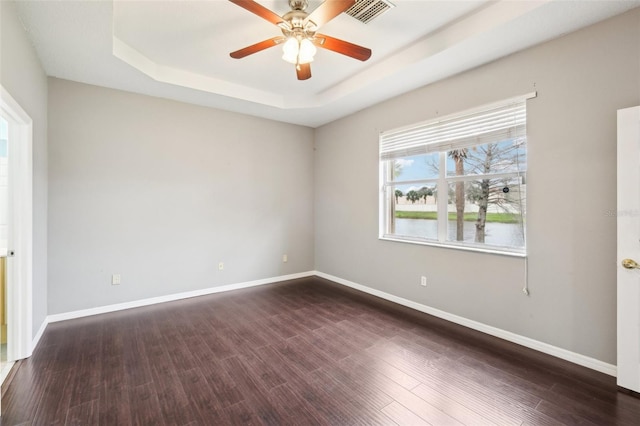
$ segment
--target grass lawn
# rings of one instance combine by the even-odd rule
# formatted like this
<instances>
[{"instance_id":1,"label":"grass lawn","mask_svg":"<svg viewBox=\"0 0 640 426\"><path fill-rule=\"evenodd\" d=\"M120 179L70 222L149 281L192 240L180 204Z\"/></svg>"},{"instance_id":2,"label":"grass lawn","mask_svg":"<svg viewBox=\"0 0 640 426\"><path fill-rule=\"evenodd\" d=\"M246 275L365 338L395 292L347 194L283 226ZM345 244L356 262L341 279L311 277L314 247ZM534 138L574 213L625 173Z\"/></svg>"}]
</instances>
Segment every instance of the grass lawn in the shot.
<instances>
[{"instance_id":1,"label":"grass lawn","mask_svg":"<svg viewBox=\"0 0 640 426\"><path fill-rule=\"evenodd\" d=\"M396 211L395 218L418 219L422 219L433 220L437 219L437 212L401 211ZM508 213L487 213L486 222L510 223L519 223L519 215ZM464 221L477 221L477 213L464 213ZM448 213L448 219L454 221L456 220L456 213Z\"/></svg>"}]
</instances>

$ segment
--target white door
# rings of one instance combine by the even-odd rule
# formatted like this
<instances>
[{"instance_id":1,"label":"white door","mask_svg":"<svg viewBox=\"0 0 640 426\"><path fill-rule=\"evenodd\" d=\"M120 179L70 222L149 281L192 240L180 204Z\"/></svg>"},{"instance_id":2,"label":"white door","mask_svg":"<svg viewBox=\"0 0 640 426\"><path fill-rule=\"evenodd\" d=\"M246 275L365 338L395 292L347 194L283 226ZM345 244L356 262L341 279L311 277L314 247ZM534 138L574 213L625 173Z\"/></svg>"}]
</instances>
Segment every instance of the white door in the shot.
<instances>
[{"instance_id":1,"label":"white door","mask_svg":"<svg viewBox=\"0 0 640 426\"><path fill-rule=\"evenodd\" d=\"M8 124L8 157L7 196L8 200L7 229L7 322L7 357L10 362L28 357L32 354L32 277L33 251L32 247L33 233L32 181L33 171L33 142L32 134L33 124L31 119L10 94L0 84L0 114Z\"/></svg>"},{"instance_id":2,"label":"white door","mask_svg":"<svg viewBox=\"0 0 640 426\"><path fill-rule=\"evenodd\" d=\"M617 380L618 386L640 393L640 106L618 111L617 172L617 257L618 261L617 278Z\"/></svg>"}]
</instances>

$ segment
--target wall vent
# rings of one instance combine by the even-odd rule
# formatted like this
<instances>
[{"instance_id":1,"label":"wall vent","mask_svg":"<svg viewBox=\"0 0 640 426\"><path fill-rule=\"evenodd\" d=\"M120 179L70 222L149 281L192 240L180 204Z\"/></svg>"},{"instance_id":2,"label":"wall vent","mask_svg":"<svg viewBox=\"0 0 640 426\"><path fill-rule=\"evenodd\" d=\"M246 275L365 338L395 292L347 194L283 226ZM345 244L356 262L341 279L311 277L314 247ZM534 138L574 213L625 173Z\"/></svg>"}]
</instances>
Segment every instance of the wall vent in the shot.
<instances>
[{"instance_id":1,"label":"wall vent","mask_svg":"<svg viewBox=\"0 0 640 426\"><path fill-rule=\"evenodd\" d=\"M366 24L395 6L394 4L387 0L359 0L351 7L345 11L345 13Z\"/></svg>"}]
</instances>

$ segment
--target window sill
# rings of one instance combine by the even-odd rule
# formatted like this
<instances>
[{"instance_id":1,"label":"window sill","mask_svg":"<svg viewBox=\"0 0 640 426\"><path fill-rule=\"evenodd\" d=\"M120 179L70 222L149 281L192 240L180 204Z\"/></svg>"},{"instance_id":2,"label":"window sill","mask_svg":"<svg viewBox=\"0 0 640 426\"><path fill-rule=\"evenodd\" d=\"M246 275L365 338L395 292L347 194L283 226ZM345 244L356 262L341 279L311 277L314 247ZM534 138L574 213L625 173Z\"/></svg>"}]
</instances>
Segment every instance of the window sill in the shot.
<instances>
[{"instance_id":1,"label":"window sill","mask_svg":"<svg viewBox=\"0 0 640 426\"><path fill-rule=\"evenodd\" d=\"M512 251L502 250L498 248L484 247L476 247L468 245L457 244L452 242L442 243L435 241L405 237L401 237L393 235L383 235L379 237L380 240L414 244L450 249L488 254L498 255L512 257L523 258L527 257L526 252L522 251Z\"/></svg>"}]
</instances>

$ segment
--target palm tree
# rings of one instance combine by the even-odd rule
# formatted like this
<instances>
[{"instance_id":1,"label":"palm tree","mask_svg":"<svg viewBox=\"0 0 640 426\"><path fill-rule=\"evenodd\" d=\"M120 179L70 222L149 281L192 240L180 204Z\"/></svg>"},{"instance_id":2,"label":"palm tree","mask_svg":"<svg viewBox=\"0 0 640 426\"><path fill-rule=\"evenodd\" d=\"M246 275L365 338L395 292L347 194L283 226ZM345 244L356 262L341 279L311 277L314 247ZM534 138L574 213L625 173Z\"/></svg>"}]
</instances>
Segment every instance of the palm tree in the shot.
<instances>
[{"instance_id":1,"label":"palm tree","mask_svg":"<svg viewBox=\"0 0 640 426\"><path fill-rule=\"evenodd\" d=\"M397 160L393 161L393 176L394 180L401 175L403 167L403 163L402 163Z\"/></svg>"},{"instance_id":2,"label":"palm tree","mask_svg":"<svg viewBox=\"0 0 640 426\"><path fill-rule=\"evenodd\" d=\"M412 203L413 204L421 198L417 191L413 190L409 190L406 195L406 199Z\"/></svg>"},{"instance_id":3,"label":"palm tree","mask_svg":"<svg viewBox=\"0 0 640 426\"><path fill-rule=\"evenodd\" d=\"M396 205L398 202L399 197L405 196L401 190L397 189L395 191L395 195Z\"/></svg>"},{"instance_id":4,"label":"palm tree","mask_svg":"<svg viewBox=\"0 0 640 426\"><path fill-rule=\"evenodd\" d=\"M427 197L433 195L433 192L431 188L425 186L425 187L420 188L419 192L418 190L418 195L422 198L423 198L426 205L427 201Z\"/></svg>"},{"instance_id":5,"label":"palm tree","mask_svg":"<svg viewBox=\"0 0 640 426\"><path fill-rule=\"evenodd\" d=\"M464 219L465 197L464 181L457 181L455 184L456 212L456 240L461 242L464 238ZM467 157L467 148L448 151L448 155L455 161L455 166L456 176L464 176L464 161Z\"/></svg>"}]
</instances>

